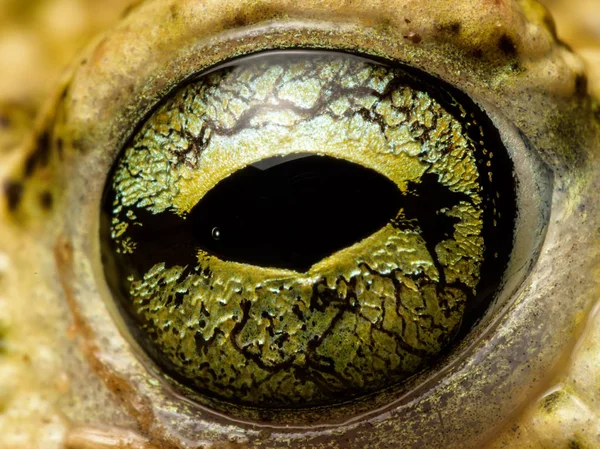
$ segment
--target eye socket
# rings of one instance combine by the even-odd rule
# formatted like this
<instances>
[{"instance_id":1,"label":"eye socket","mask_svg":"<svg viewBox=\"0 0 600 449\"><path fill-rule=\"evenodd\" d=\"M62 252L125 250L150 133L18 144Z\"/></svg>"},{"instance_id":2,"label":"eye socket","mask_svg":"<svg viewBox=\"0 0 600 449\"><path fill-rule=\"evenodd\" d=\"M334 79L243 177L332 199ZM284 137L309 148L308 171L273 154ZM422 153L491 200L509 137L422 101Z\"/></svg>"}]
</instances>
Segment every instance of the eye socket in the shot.
<instances>
[{"instance_id":1,"label":"eye socket","mask_svg":"<svg viewBox=\"0 0 600 449\"><path fill-rule=\"evenodd\" d=\"M516 205L512 163L492 122L465 94L414 69L347 54L318 52L279 52L238 59L210 70L176 90L142 125L118 159L105 188L102 239L107 278L137 340L167 373L203 394L234 403L262 407L302 406L341 402L395 385L431 364L465 336L495 298L512 250Z\"/></svg>"}]
</instances>

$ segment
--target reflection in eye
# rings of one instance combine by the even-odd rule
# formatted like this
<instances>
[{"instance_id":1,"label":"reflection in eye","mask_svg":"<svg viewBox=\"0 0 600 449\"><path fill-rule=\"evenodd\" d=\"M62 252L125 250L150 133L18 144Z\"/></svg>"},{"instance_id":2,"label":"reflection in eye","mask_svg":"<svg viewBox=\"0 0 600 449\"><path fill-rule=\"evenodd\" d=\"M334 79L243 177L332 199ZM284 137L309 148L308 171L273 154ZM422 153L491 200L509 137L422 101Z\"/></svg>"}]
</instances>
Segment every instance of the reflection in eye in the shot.
<instances>
[{"instance_id":1,"label":"reflection in eye","mask_svg":"<svg viewBox=\"0 0 600 449\"><path fill-rule=\"evenodd\" d=\"M108 281L141 345L171 376L211 397L258 406L312 405L360 396L397 383L429 365L481 317L499 285L512 247L515 200L511 163L490 120L466 96L419 72L339 53L287 52L243 58L212 70L183 87L154 112L135 135L118 160L106 188L104 204L103 250Z\"/></svg>"}]
</instances>

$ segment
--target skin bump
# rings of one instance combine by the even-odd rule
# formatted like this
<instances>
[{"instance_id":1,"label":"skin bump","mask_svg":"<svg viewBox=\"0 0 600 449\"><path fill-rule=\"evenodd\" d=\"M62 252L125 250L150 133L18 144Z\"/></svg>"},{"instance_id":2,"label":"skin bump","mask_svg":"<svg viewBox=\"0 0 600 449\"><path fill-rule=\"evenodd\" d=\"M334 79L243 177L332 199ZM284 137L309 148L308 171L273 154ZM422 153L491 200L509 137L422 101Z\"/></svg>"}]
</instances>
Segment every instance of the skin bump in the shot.
<instances>
[{"instance_id":1,"label":"skin bump","mask_svg":"<svg viewBox=\"0 0 600 449\"><path fill-rule=\"evenodd\" d=\"M558 390L552 393L551 393L543 398L540 403L540 406L543 411L547 413L552 413L560 407L562 403L568 400L568 395L562 390Z\"/></svg>"}]
</instances>

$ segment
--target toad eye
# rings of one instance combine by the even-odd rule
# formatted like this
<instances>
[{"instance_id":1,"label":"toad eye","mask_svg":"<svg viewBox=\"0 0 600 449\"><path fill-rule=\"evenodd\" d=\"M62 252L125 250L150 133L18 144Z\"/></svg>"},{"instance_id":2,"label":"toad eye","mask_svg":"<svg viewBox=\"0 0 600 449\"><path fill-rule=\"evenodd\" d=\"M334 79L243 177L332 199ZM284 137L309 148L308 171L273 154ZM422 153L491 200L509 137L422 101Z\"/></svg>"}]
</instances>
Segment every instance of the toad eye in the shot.
<instances>
[{"instance_id":1,"label":"toad eye","mask_svg":"<svg viewBox=\"0 0 600 449\"><path fill-rule=\"evenodd\" d=\"M463 338L487 310L501 286L513 246L517 205L512 162L493 122L470 98L443 82L406 66L341 53L288 51L247 56L210 69L182 85L145 120L118 157L104 190L102 236L106 276L134 337L172 378L215 400L257 407L310 406L342 402L391 387L433 364Z\"/></svg>"},{"instance_id":2,"label":"toad eye","mask_svg":"<svg viewBox=\"0 0 600 449\"><path fill-rule=\"evenodd\" d=\"M562 431L565 407L553 404L568 393L593 394L596 383L584 363L569 361L568 383L562 366L579 335L594 339L583 327L598 295L598 146L597 106L587 94L583 66L556 38L550 17L534 2L448 2L231 1L144 0L80 59L43 115L5 184L3 230L20 274L9 272L11 304L26 317L19 335L56 343L58 374L45 381L74 432L68 434L67 447L131 442L129 430L140 433L140 447L373 448L482 448L503 433L500 445L545 432L546 424L527 424L516 434L512 425L539 420L526 409L556 381L565 385L540 412ZM84 431L99 422L128 430L100 434ZM596 350L585 344L575 357L581 361ZM39 305L34 311L20 300L28 295ZM30 368L45 374L45 356ZM50 380L62 377L63 367L72 386Z\"/></svg>"}]
</instances>

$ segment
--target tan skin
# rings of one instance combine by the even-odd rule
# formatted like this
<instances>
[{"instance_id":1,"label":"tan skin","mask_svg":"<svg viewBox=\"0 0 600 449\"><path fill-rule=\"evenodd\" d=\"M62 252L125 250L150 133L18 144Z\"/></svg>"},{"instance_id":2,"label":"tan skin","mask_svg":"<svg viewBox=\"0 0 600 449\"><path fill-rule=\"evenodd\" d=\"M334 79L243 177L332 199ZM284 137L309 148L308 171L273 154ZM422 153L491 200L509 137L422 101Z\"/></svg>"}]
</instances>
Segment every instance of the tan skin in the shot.
<instances>
[{"instance_id":1,"label":"tan skin","mask_svg":"<svg viewBox=\"0 0 600 449\"><path fill-rule=\"evenodd\" d=\"M27 114L15 115L24 132L34 130L16 150L3 153L1 176L4 193L0 198L0 308L4 350L0 354L0 448L151 448L332 447L597 448L600 425L597 390L600 352L596 306L600 261L598 191L600 180L598 107L587 93L597 85L587 79L581 61L555 40L546 11L532 2L484 2L475 11L470 2L421 2L348 4L308 2L299 10L293 2L169 2L148 2L133 8L111 32L97 41L76 61L33 127L27 126ZM133 129L162 97L190 75L238 54L297 46L362 52L407 63L439 77L486 105L516 156L532 150L550 167L554 181L550 189L550 215L523 214L523 230L545 228L545 235L524 232L519 257L526 269L514 266L514 276L503 295L461 345L432 368L385 394L337 407L284 412L268 420L233 409L215 413L186 388L167 379L134 342L115 307L104 279L97 241L98 209L107 172ZM545 198L535 182L521 205L535 208ZM532 144L527 150L516 138L515 124ZM536 180L540 169L532 168L530 174Z\"/></svg>"}]
</instances>

